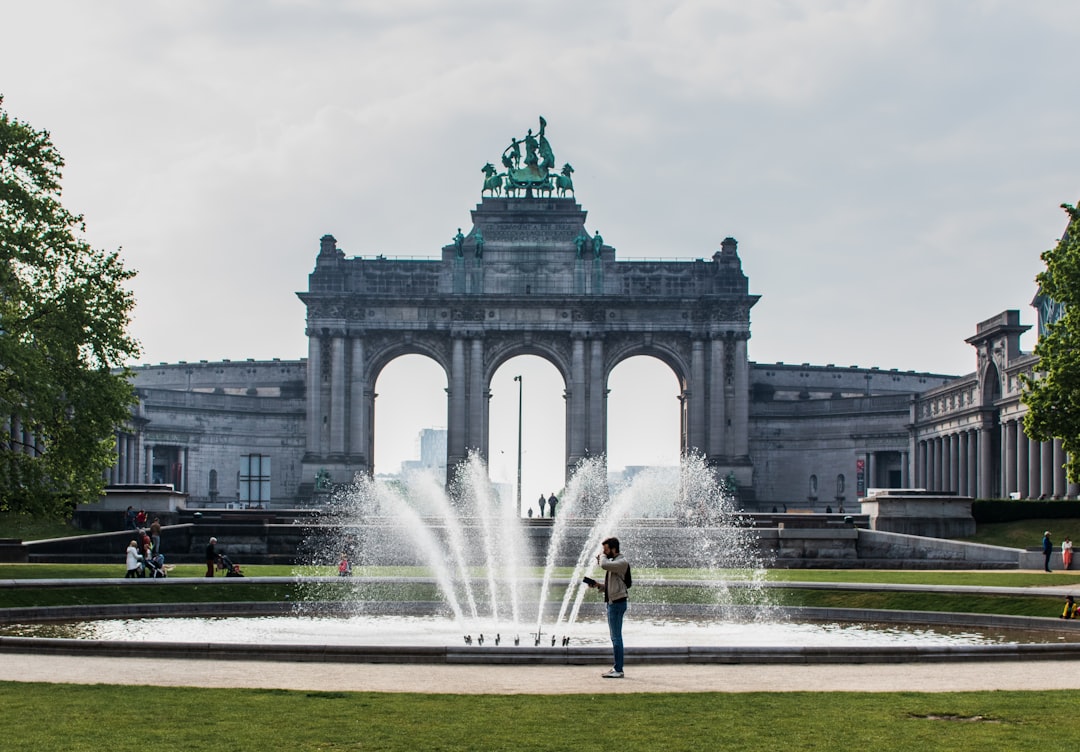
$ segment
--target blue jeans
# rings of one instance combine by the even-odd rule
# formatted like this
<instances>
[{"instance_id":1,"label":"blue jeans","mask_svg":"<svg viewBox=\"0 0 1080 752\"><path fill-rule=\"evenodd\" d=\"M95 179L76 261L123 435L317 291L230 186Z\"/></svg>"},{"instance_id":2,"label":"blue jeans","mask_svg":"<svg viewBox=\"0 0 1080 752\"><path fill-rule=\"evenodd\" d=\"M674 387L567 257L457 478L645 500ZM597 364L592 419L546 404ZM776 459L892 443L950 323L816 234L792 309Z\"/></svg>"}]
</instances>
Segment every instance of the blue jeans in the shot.
<instances>
[{"instance_id":1,"label":"blue jeans","mask_svg":"<svg viewBox=\"0 0 1080 752\"><path fill-rule=\"evenodd\" d=\"M610 637L612 642L614 655L614 670L621 672L624 667L624 648L622 634L622 626L628 603L627 598L617 602L607 603L607 619Z\"/></svg>"}]
</instances>

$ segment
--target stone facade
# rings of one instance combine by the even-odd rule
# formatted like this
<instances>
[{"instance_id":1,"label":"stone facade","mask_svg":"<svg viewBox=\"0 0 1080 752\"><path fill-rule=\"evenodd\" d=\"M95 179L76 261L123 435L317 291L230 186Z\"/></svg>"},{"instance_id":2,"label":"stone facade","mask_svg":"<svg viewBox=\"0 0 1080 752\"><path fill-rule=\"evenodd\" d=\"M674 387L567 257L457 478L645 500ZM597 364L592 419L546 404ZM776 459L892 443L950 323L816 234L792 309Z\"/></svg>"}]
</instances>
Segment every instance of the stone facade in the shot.
<instances>
[{"instance_id":1,"label":"stone facade","mask_svg":"<svg viewBox=\"0 0 1080 752\"><path fill-rule=\"evenodd\" d=\"M585 213L574 199L486 198L473 210L470 232L429 260L346 258L331 235L322 238L307 290L299 294L307 309L308 358L296 360L161 364L133 369L140 402L128 429L117 436L117 463L107 478L113 484L168 483L189 496L191 505L292 506L318 502L316 475L338 484L372 468L374 385L384 366L403 354L431 357L447 374L448 412L431 420L447 426L445 461L451 469L473 450L488 454L489 383L498 366L520 354L538 355L556 366L566 385L566 472L586 456L604 454L607 446L607 378L617 364L633 355L651 355L669 366L681 386L680 450L701 452L721 476L734 475L744 507L753 511L857 511L856 500L875 488L922 488L970 496L1075 497L1076 489L1065 485L1060 445L1030 442L1020 428L1019 374L1030 371L1034 359L1019 350L1019 312L1010 310L979 324L972 339L978 370L966 377L871 368L753 363L748 360L749 316L759 296L751 294L734 239L728 237L711 257L684 261L627 261L585 233Z\"/></svg>"}]
</instances>

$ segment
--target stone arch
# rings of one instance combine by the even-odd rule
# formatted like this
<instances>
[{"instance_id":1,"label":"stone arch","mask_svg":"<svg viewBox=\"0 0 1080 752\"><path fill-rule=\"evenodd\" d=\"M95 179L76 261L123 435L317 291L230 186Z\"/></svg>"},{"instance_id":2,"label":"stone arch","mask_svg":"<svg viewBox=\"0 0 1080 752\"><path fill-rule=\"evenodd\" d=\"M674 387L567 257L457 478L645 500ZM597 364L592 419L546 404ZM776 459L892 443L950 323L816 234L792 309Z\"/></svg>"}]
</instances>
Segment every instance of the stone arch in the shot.
<instances>
[{"instance_id":1,"label":"stone arch","mask_svg":"<svg viewBox=\"0 0 1080 752\"><path fill-rule=\"evenodd\" d=\"M980 402L982 407L990 407L994 406L995 402L1001 398L1001 382L999 372L997 367L992 360L989 360L979 378L980 396Z\"/></svg>"}]
</instances>

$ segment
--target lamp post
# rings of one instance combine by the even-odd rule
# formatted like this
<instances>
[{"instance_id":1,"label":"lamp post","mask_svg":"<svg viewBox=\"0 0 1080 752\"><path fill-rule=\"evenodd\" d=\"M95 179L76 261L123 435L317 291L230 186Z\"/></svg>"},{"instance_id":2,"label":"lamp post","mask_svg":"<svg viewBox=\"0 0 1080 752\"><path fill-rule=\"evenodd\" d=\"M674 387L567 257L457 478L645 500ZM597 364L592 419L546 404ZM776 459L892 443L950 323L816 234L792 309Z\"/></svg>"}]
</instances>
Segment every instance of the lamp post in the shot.
<instances>
[{"instance_id":1,"label":"lamp post","mask_svg":"<svg viewBox=\"0 0 1080 752\"><path fill-rule=\"evenodd\" d=\"M517 475L516 494L517 512L520 517L521 512L522 493L522 413L523 391L523 380L521 375L516 375L513 380L519 384L519 397L517 451Z\"/></svg>"}]
</instances>

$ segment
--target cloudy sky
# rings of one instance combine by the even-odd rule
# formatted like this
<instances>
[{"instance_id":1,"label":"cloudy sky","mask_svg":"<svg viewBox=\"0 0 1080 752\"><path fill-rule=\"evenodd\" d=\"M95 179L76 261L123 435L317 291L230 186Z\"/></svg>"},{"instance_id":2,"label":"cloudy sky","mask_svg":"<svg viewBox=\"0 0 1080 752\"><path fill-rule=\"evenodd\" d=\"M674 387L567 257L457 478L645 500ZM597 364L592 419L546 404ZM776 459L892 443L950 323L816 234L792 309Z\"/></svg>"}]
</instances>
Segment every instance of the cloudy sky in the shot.
<instances>
[{"instance_id":1,"label":"cloudy sky","mask_svg":"<svg viewBox=\"0 0 1080 752\"><path fill-rule=\"evenodd\" d=\"M967 373L975 364L965 341L978 321L1012 307L1030 324L1040 252L1054 245L1066 223L1059 205L1080 197L1079 105L1072 76L1080 26L1080 5L1045 1L884 0L879 2L595 1L512 3L481 0L233 1L37 0L5 8L0 88L8 113L49 131L66 159L64 203L85 216L92 245L122 250L138 301L133 330L145 349L141 362L306 356L303 307L294 293L305 288L322 234L331 232L348 255L433 256L468 219L482 189L479 168L544 115L556 159L573 163L578 200L620 258L710 256L725 236L735 236L752 292L763 296L752 312L751 359Z\"/></svg>"}]
</instances>

